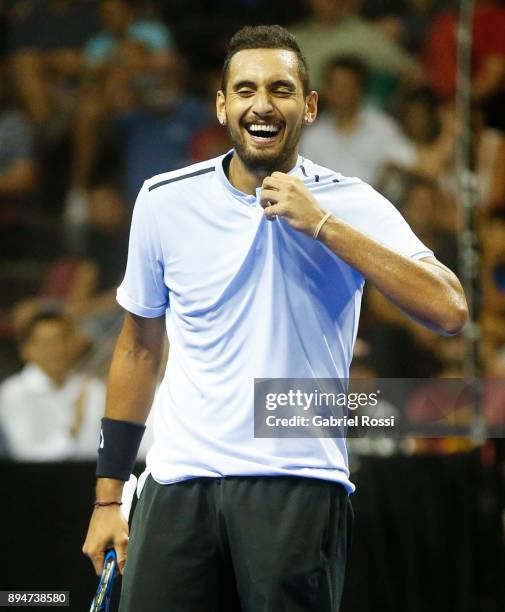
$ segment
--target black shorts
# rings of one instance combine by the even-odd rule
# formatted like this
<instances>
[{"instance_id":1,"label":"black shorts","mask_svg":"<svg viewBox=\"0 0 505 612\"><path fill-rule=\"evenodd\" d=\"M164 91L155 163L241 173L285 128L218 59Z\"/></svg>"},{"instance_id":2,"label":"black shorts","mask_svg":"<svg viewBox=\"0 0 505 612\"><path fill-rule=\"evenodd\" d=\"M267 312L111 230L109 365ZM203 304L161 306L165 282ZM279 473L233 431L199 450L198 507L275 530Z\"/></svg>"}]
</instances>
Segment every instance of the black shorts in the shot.
<instances>
[{"instance_id":1,"label":"black shorts","mask_svg":"<svg viewBox=\"0 0 505 612\"><path fill-rule=\"evenodd\" d=\"M168 485L159 485L149 475L134 514L122 589L120 612L333 612L339 611L352 523L352 510L346 490L339 484L324 480L296 477L247 477L199 478Z\"/></svg>"}]
</instances>

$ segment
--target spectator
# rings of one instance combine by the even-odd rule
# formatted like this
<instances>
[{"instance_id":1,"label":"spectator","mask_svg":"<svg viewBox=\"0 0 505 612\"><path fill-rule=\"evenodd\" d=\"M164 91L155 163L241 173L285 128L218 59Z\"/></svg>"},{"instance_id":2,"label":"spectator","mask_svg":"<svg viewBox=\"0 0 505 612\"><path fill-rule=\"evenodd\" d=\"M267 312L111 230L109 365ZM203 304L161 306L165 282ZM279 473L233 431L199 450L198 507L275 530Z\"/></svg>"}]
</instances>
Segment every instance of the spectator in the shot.
<instances>
[{"instance_id":1,"label":"spectator","mask_svg":"<svg viewBox=\"0 0 505 612\"><path fill-rule=\"evenodd\" d=\"M449 171L454 161L456 141L456 121L455 110L452 105L441 106L434 92L426 87L409 93L402 102L400 112L400 121L405 134L415 147L416 158L411 170L429 179L437 180Z\"/></svg>"},{"instance_id":2,"label":"spectator","mask_svg":"<svg viewBox=\"0 0 505 612\"><path fill-rule=\"evenodd\" d=\"M109 328L118 318L119 308L115 299L115 292L124 268L124 262L126 258L128 238L127 227L127 207L118 190L108 185L100 185L86 193L87 215L87 223L84 229L84 243L82 252L60 257L49 266L37 296L19 301L14 308L12 315L14 329L20 329L35 312L49 303L57 304L68 315L78 319L89 340L99 340Z\"/></svg>"},{"instance_id":3,"label":"spectator","mask_svg":"<svg viewBox=\"0 0 505 612\"><path fill-rule=\"evenodd\" d=\"M301 150L309 158L322 165L338 168L341 173L348 176L356 176L369 183L376 184L386 164L394 163L403 167L408 167L414 162L414 150L393 120L382 112L365 106L365 96L367 76L366 69L359 61L351 58L335 58L328 66L324 96L328 111L318 118L315 124L306 129L303 137Z\"/></svg>"},{"instance_id":4,"label":"spectator","mask_svg":"<svg viewBox=\"0 0 505 612\"><path fill-rule=\"evenodd\" d=\"M166 61L173 46L171 33L161 22L154 20L137 19L133 7L133 2L126 0L103 0L101 3L100 12L103 29L100 33L90 39L85 46L84 51L85 61L88 67L107 69L111 63L119 59L121 44L125 41L130 41L138 43L145 47L152 57L153 61L162 63Z\"/></svg>"},{"instance_id":5,"label":"spectator","mask_svg":"<svg viewBox=\"0 0 505 612\"><path fill-rule=\"evenodd\" d=\"M399 12L382 17L376 22L397 44L401 44L414 54L418 54L423 48L427 32L436 14L439 2L436 0L405 0L406 7Z\"/></svg>"},{"instance_id":6,"label":"spectator","mask_svg":"<svg viewBox=\"0 0 505 612\"><path fill-rule=\"evenodd\" d=\"M9 100L9 93L6 89L8 81L3 77L0 89L0 224L2 228L0 234L1 254L10 254L19 250L21 236L13 230L22 227L27 215L27 201L32 194L36 185L37 175L37 166L35 162L33 136L30 124L23 115Z\"/></svg>"},{"instance_id":7,"label":"spectator","mask_svg":"<svg viewBox=\"0 0 505 612\"><path fill-rule=\"evenodd\" d=\"M100 418L104 411L105 387L100 380L87 377L72 370L76 358L75 331L71 323L59 313L39 311L27 324L20 339L20 352L25 365L22 371L5 380L0 388L0 424L4 430L13 459L32 461L52 461L68 459L95 458L99 437Z\"/></svg>"},{"instance_id":8,"label":"spectator","mask_svg":"<svg viewBox=\"0 0 505 612\"><path fill-rule=\"evenodd\" d=\"M16 108L5 106L5 100L0 100L0 198L4 201L16 198L22 198L31 194L35 186L36 174L36 168L31 127L22 114Z\"/></svg>"},{"instance_id":9,"label":"spectator","mask_svg":"<svg viewBox=\"0 0 505 612\"><path fill-rule=\"evenodd\" d=\"M210 115L206 104L201 100L186 93L180 73L171 74L165 71L158 71L148 76L143 83L138 83L137 96L138 103L135 108L117 115L115 126L123 154L123 191L129 203L133 203L144 181L153 175L183 167L191 161L191 146L193 137L204 128L215 122L215 117Z\"/></svg>"},{"instance_id":10,"label":"spectator","mask_svg":"<svg viewBox=\"0 0 505 612\"><path fill-rule=\"evenodd\" d=\"M476 100L485 101L494 124L504 129L503 106L505 94L505 8L498 0L476 0L473 24L472 55L472 70L473 74L472 93ZM456 90L457 60L457 28L458 14L456 10L442 12L434 21L428 33L424 53L424 64L432 85L438 95L447 98L453 97Z\"/></svg>"},{"instance_id":11,"label":"spectator","mask_svg":"<svg viewBox=\"0 0 505 612\"><path fill-rule=\"evenodd\" d=\"M484 116L479 108L475 108L473 114L473 143L475 148L476 164L477 188L479 203L482 209L490 213L499 213L505 211L505 133L495 128L486 126Z\"/></svg>"},{"instance_id":12,"label":"spectator","mask_svg":"<svg viewBox=\"0 0 505 612\"><path fill-rule=\"evenodd\" d=\"M400 106L400 121L404 132L415 147L415 161L408 172L439 183L446 194L456 200L459 192L459 178L456 174L455 165L456 144L459 130L455 107L453 103L446 102L441 104L432 90L424 88L412 92L405 97ZM473 155L475 166L477 195L479 206L486 211L505 210L505 135L499 130L486 126L484 116L478 104L474 104L471 120ZM395 168L389 168L388 173L381 178L380 188L391 197L392 183L408 181L409 176Z\"/></svg>"},{"instance_id":13,"label":"spectator","mask_svg":"<svg viewBox=\"0 0 505 612\"><path fill-rule=\"evenodd\" d=\"M101 5L102 32L88 42L84 51L87 73L87 78L82 93L73 133L73 155L70 180L70 189L66 205L66 219L71 223L82 223L85 216L85 189L89 183L98 160L100 148L103 144L112 120L118 115L125 115L143 103L141 99L149 88L151 95L160 95L159 80L168 81L177 70L171 35L168 29L159 21L139 19L132 3L126 0L104 0Z\"/></svg>"},{"instance_id":14,"label":"spectator","mask_svg":"<svg viewBox=\"0 0 505 612\"><path fill-rule=\"evenodd\" d=\"M92 340L99 341L120 315L120 309L115 299L117 287L121 279L126 259L128 242L128 217L126 204L119 191L111 186L101 185L89 191L87 198L88 208L88 222L86 234L86 249L84 255L84 263L91 268L92 285L86 296L77 299L74 293L74 299L67 302L67 313L79 320L83 329Z\"/></svg>"},{"instance_id":15,"label":"spectator","mask_svg":"<svg viewBox=\"0 0 505 612\"><path fill-rule=\"evenodd\" d=\"M53 129L72 113L82 67L82 46L89 37L97 31L98 23L94 1L86 0L52 0L45 2L28 1L14 3L9 14L11 34L8 41L8 49L11 53L10 62L13 77L18 93L30 118L40 127L47 131Z\"/></svg>"},{"instance_id":16,"label":"spectator","mask_svg":"<svg viewBox=\"0 0 505 612\"><path fill-rule=\"evenodd\" d=\"M443 349L439 347L446 339L439 339L437 335L402 316L399 310L387 302L383 296L371 285L366 292L365 309L371 309L372 323L369 333L369 341L372 348L374 361L381 377L411 377L432 376L436 374L445 366L441 361L444 356ZM413 175L408 176L400 203L401 212L415 233L420 236L424 243L435 252L438 259L453 270L458 269L457 218L454 213L453 201L445 195L437 183L429 179Z\"/></svg>"},{"instance_id":17,"label":"spectator","mask_svg":"<svg viewBox=\"0 0 505 612\"><path fill-rule=\"evenodd\" d=\"M201 161L221 155L231 148L231 144L226 129L221 125L209 121L201 130L196 132L192 138L189 149L191 162L195 163ZM208 113L209 117L213 117L215 110L215 92L221 89L221 67L217 68L212 68L207 71L204 81L203 95L208 102Z\"/></svg>"},{"instance_id":18,"label":"spectator","mask_svg":"<svg viewBox=\"0 0 505 612\"><path fill-rule=\"evenodd\" d=\"M310 18L292 28L292 32L296 37L306 57L314 88L319 90L324 88L324 69L330 59L338 55L352 56L360 60L374 73L383 73L400 79L416 70L417 65L412 56L399 45L390 40L382 31L356 14L356 9L352 10L348 0L309 0L312 13Z\"/></svg>"},{"instance_id":19,"label":"spectator","mask_svg":"<svg viewBox=\"0 0 505 612\"><path fill-rule=\"evenodd\" d=\"M437 258L448 267L455 271L458 267L458 253L455 224L452 228L447 227L446 220L448 216L445 209L449 208L451 204L436 183L425 179L413 178L407 188L404 197L401 210L405 218L414 231L428 247L437 253Z\"/></svg>"}]
</instances>

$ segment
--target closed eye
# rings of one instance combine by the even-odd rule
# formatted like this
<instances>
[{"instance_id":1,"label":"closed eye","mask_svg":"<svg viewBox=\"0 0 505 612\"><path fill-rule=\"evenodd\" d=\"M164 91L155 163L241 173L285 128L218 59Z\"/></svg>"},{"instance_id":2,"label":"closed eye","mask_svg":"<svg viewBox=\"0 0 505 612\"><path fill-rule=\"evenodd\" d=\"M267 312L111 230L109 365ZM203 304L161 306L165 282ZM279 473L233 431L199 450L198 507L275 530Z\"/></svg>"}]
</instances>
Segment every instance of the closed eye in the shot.
<instances>
[{"instance_id":1,"label":"closed eye","mask_svg":"<svg viewBox=\"0 0 505 612\"><path fill-rule=\"evenodd\" d=\"M285 80L278 80L270 84L270 90L276 95L284 96L288 96L296 93L296 86L289 81Z\"/></svg>"},{"instance_id":2,"label":"closed eye","mask_svg":"<svg viewBox=\"0 0 505 612\"><path fill-rule=\"evenodd\" d=\"M276 95L281 96L289 96L293 94L294 93L291 89L281 88L280 89L276 89L273 93Z\"/></svg>"}]
</instances>

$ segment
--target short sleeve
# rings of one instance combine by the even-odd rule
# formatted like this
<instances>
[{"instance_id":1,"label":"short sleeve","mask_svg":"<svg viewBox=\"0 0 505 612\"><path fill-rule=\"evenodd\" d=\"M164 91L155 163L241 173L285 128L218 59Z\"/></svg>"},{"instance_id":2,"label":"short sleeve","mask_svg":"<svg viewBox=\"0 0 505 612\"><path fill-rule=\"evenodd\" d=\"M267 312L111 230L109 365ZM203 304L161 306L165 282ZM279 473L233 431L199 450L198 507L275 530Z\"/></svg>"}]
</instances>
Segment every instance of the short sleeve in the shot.
<instances>
[{"instance_id":1,"label":"short sleeve","mask_svg":"<svg viewBox=\"0 0 505 612\"><path fill-rule=\"evenodd\" d=\"M415 259L433 256L433 251L426 246L415 234L407 222L393 204L369 185L357 179L349 179L349 184L342 183L342 201L345 203L341 210L338 204L332 211L339 217L360 231L378 242L403 255Z\"/></svg>"},{"instance_id":2,"label":"short sleeve","mask_svg":"<svg viewBox=\"0 0 505 612\"><path fill-rule=\"evenodd\" d=\"M117 300L120 305L131 313L148 318L152 318L164 315L169 305L168 288L164 281L164 263L158 229L151 207L151 203L145 183L138 195L134 208L130 233L127 264L124 279L117 291Z\"/></svg>"}]
</instances>

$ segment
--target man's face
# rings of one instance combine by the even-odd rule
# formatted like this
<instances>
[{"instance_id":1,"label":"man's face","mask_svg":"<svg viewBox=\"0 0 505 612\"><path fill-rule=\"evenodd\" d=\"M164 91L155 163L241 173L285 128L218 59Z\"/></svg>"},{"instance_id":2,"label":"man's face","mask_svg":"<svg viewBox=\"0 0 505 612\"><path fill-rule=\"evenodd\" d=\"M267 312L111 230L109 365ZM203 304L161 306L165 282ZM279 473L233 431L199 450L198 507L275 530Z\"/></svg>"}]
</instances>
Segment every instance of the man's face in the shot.
<instances>
[{"instance_id":1,"label":"man's face","mask_svg":"<svg viewBox=\"0 0 505 612\"><path fill-rule=\"evenodd\" d=\"M72 345L72 335L66 323L62 321L49 319L51 320L43 320L37 323L22 347L22 356L25 361L36 365L51 377L57 378L63 376L71 368L73 356Z\"/></svg>"},{"instance_id":2,"label":"man's face","mask_svg":"<svg viewBox=\"0 0 505 612\"><path fill-rule=\"evenodd\" d=\"M346 114L354 112L362 105L364 92L362 85L358 76L351 70L341 67L335 67L329 71L325 92L325 98L331 110L337 114Z\"/></svg>"},{"instance_id":3,"label":"man's face","mask_svg":"<svg viewBox=\"0 0 505 612\"><path fill-rule=\"evenodd\" d=\"M314 120L317 110L317 95L314 91L305 98L299 74L297 55L292 51L277 49L252 49L239 51L232 57L229 68L226 92L218 92L217 101L217 112L219 120L226 123L231 142L238 156L249 170L256 175L267 175L275 171L287 171L295 164L303 124Z\"/></svg>"},{"instance_id":4,"label":"man's face","mask_svg":"<svg viewBox=\"0 0 505 612\"><path fill-rule=\"evenodd\" d=\"M437 133L437 118L430 108L425 102L419 100L417 101L412 101L405 109L403 117L403 127L409 138L417 142L429 142L433 140Z\"/></svg>"}]
</instances>

